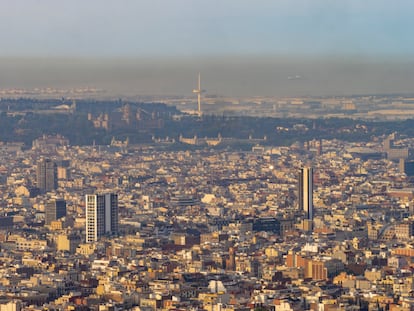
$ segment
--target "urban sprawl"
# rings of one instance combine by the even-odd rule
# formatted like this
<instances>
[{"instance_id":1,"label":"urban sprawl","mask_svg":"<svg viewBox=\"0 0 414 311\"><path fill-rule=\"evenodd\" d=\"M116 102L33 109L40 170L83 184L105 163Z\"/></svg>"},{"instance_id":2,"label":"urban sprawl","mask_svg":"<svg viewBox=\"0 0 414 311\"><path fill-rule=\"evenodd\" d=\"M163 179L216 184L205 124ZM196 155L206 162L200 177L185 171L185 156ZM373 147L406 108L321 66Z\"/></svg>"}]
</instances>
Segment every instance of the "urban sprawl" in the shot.
<instances>
[{"instance_id":1,"label":"urban sprawl","mask_svg":"<svg viewBox=\"0 0 414 311\"><path fill-rule=\"evenodd\" d=\"M278 311L301 310L414 310L414 163L413 159L414 139L398 133L391 133L362 142L320 138L296 142L287 146L272 146L265 138L253 140L254 146L248 150L214 147L224 139L219 135L214 144L207 139L201 144L198 138L179 138L174 143L187 144L188 148L170 148L171 140L157 140L141 145L113 139L111 144L71 145L63 135L44 135L35 139L29 147L17 142L0 143L0 310L143 310L191 310L224 311L271 310ZM103 128L110 117L88 115L89 120L97 128ZM129 107L120 112L119 120L131 124ZM161 128L164 123L150 121L145 127ZM135 112L133 122L142 122ZM24 114L26 119L33 116L32 112ZM297 123L296 129L305 126Z\"/></svg>"}]
</instances>

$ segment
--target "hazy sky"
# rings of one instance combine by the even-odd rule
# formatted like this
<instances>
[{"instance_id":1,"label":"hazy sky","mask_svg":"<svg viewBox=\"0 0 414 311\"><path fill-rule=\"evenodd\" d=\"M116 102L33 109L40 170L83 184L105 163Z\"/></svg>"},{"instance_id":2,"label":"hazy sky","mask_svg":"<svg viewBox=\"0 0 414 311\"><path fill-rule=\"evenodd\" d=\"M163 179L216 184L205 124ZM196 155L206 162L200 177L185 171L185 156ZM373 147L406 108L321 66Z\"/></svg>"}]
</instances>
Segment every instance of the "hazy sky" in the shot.
<instances>
[{"instance_id":1,"label":"hazy sky","mask_svg":"<svg viewBox=\"0 0 414 311\"><path fill-rule=\"evenodd\" d=\"M252 95L312 95L401 92L413 92L414 79L413 0L144 0L0 0L0 88L69 87L82 87L87 86L105 89L111 94L146 95L156 94L192 95L191 91L196 85L197 74L201 70L203 87L211 94L239 96ZM291 80L291 76L301 78Z\"/></svg>"},{"instance_id":2,"label":"hazy sky","mask_svg":"<svg viewBox=\"0 0 414 311\"><path fill-rule=\"evenodd\" d=\"M238 54L356 54L381 55L414 53L414 40L412 40L414 1L408 0L186 0L2 0L0 12L0 39L1 45L0 56L37 56L60 57L65 56L98 57L187 56Z\"/></svg>"}]
</instances>

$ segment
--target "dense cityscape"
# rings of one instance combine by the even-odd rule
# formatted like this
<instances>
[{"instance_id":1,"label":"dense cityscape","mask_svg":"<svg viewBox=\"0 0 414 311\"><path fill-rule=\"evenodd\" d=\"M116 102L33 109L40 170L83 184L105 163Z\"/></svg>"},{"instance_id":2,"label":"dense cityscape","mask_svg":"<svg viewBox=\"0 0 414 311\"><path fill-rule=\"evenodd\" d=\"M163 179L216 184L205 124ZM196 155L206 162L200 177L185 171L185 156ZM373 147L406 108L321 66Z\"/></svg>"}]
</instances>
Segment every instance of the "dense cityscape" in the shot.
<instances>
[{"instance_id":1,"label":"dense cityscape","mask_svg":"<svg viewBox=\"0 0 414 311\"><path fill-rule=\"evenodd\" d=\"M304 119L301 115L288 119L273 118L217 117L196 111L193 116L169 105L114 102L93 104L98 113L84 102L71 101L70 105L54 100L2 99L2 119L11 121L15 140L4 130L1 146L0 287L0 310L329 310L410 310L414 307L412 259L414 255L412 240L414 233L413 139L400 124L401 132L388 133L395 120L370 120L354 117ZM75 144L60 133L40 135L28 146L24 128L30 120L59 119L64 115L99 135L93 143ZM194 131L210 128L218 119L222 123L244 124L242 136L227 131L225 125L216 137L204 137ZM273 123L265 137L257 137L256 119ZM188 137L169 130L171 119L181 131L188 125ZM151 138L140 143L132 143L134 132ZM333 121L341 124L338 132L322 128ZM115 134L108 144L96 143L100 136ZM46 133L51 124L40 124L36 130ZM295 142L276 138L288 133ZM346 99L346 106L357 110L351 99ZM328 132L341 138L322 138Z\"/></svg>"},{"instance_id":2,"label":"dense cityscape","mask_svg":"<svg viewBox=\"0 0 414 311\"><path fill-rule=\"evenodd\" d=\"M2 0L0 16L0 311L414 311L414 42L412 38L414 1L406 0L224 0L62 0Z\"/></svg>"}]
</instances>

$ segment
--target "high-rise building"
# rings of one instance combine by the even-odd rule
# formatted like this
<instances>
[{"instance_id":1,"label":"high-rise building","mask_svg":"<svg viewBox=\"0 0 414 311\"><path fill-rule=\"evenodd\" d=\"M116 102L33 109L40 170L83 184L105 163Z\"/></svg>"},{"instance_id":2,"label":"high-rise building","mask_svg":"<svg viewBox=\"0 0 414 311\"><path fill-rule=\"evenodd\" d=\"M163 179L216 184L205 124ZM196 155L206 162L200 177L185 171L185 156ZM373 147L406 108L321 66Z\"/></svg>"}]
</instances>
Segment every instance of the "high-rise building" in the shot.
<instances>
[{"instance_id":1,"label":"high-rise building","mask_svg":"<svg viewBox=\"0 0 414 311\"><path fill-rule=\"evenodd\" d=\"M42 159L38 161L37 166L36 176L37 180L37 186L40 190L43 193L54 190L57 188L57 168L56 163L49 159Z\"/></svg>"},{"instance_id":2,"label":"high-rise building","mask_svg":"<svg viewBox=\"0 0 414 311\"><path fill-rule=\"evenodd\" d=\"M299 209L305 212L305 220L309 220L312 221L313 219L313 168L306 167L301 169L300 173L299 182Z\"/></svg>"},{"instance_id":3,"label":"high-rise building","mask_svg":"<svg viewBox=\"0 0 414 311\"><path fill-rule=\"evenodd\" d=\"M56 199L58 200L51 200L46 203L45 208L45 224L47 225L51 224L51 222L59 219L66 216L66 201L61 199Z\"/></svg>"},{"instance_id":4,"label":"high-rise building","mask_svg":"<svg viewBox=\"0 0 414 311\"><path fill-rule=\"evenodd\" d=\"M109 193L105 194L98 194L86 195L85 199L86 201L86 243L97 241L100 237L107 235L112 235L118 233L118 199L117 194Z\"/></svg>"},{"instance_id":5,"label":"high-rise building","mask_svg":"<svg viewBox=\"0 0 414 311\"><path fill-rule=\"evenodd\" d=\"M413 177L414 175L414 161L409 161L402 158L399 163L400 171L401 173L405 173L408 177Z\"/></svg>"}]
</instances>

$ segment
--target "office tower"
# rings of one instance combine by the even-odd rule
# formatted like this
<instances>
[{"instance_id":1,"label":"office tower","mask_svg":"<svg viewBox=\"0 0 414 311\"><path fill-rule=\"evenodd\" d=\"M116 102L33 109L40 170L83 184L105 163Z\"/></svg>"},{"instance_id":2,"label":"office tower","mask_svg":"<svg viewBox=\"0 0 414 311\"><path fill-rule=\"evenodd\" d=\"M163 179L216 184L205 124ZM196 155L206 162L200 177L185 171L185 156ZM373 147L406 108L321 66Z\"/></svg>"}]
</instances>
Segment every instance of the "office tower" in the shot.
<instances>
[{"instance_id":1,"label":"office tower","mask_svg":"<svg viewBox=\"0 0 414 311\"><path fill-rule=\"evenodd\" d=\"M404 159L400 159L399 165L400 167L400 171L401 173L405 173L408 177L413 177L414 175L414 161L409 161Z\"/></svg>"},{"instance_id":2,"label":"office tower","mask_svg":"<svg viewBox=\"0 0 414 311\"><path fill-rule=\"evenodd\" d=\"M100 194L86 195L85 199L86 201L86 243L97 241L101 236L116 234L118 231L118 199L117 194L108 193L106 194Z\"/></svg>"},{"instance_id":3,"label":"office tower","mask_svg":"<svg viewBox=\"0 0 414 311\"><path fill-rule=\"evenodd\" d=\"M306 167L301 169L300 173L299 182L299 208L305 212L305 220L313 221L313 168Z\"/></svg>"},{"instance_id":4,"label":"office tower","mask_svg":"<svg viewBox=\"0 0 414 311\"><path fill-rule=\"evenodd\" d=\"M40 190L43 193L54 190L57 188L57 168L56 164L51 160L49 159L42 159L38 161L37 166L36 176L37 180L37 186Z\"/></svg>"},{"instance_id":5,"label":"office tower","mask_svg":"<svg viewBox=\"0 0 414 311\"><path fill-rule=\"evenodd\" d=\"M66 216L66 201L61 199L57 199L59 200L52 200L47 202L45 206L45 224L47 225L51 224L51 222L59 219Z\"/></svg>"}]
</instances>

